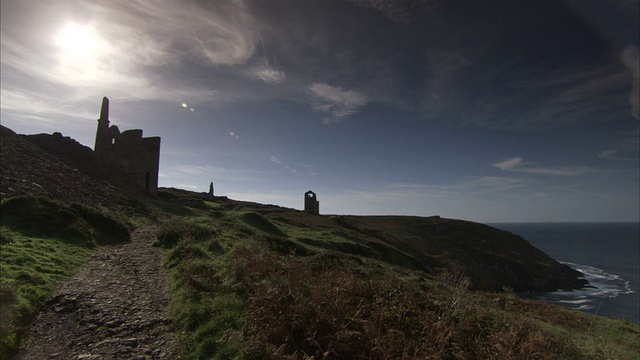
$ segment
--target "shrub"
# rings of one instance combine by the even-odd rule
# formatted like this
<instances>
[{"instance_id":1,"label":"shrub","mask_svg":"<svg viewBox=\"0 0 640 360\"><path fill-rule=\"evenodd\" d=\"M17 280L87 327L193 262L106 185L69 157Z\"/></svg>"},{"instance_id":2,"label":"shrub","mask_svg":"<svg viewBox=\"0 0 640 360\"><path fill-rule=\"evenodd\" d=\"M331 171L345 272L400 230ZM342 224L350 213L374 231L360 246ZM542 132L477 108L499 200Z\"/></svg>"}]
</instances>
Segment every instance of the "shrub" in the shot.
<instances>
[{"instance_id":1,"label":"shrub","mask_svg":"<svg viewBox=\"0 0 640 360\"><path fill-rule=\"evenodd\" d=\"M26 195L9 198L1 203L0 208L3 225L31 236L52 237L68 240L89 242L93 238L92 230L88 223L81 218L76 210L65 204L53 199L42 196L35 197Z\"/></svg>"},{"instance_id":2,"label":"shrub","mask_svg":"<svg viewBox=\"0 0 640 360\"><path fill-rule=\"evenodd\" d=\"M125 221L114 214L97 208L75 203L70 206L77 211L81 217L93 227L96 231L95 240L100 244L105 244L126 241L130 240L130 231Z\"/></svg>"},{"instance_id":3,"label":"shrub","mask_svg":"<svg viewBox=\"0 0 640 360\"><path fill-rule=\"evenodd\" d=\"M88 206L75 203L67 204L57 200L43 196L20 195L2 201L0 208L2 215L2 222L4 226L29 236L55 238L88 246L93 246L97 243L104 244L129 240L130 232L125 222L107 211Z\"/></svg>"},{"instance_id":4,"label":"shrub","mask_svg":"<svg viewBox=\"0 0 640 360\"><path fill-rule=\"evenodd\" d=\"M170 252L165 263L166 267L172 268L181 264L188 264L198 259L206 259L211 258L207 251L197 244L189 243L180 243Z\"/></svg>"},{"instance_id":5,"label":"shrub","mask_svg":"<svg viewBox=\"0 0 640 360\"><path fill-rule=\"evenodd\" d=\"M265 217L259 214L254 212L242 214L242 218L245 223L265 233L272 235L284 237L286 235L282 230L272 223Z\"/></svg>"},{"instance_id":6,"label":"shrub","mask_svg":"<svg viewBox=\"0 0 640 360\"><path fill-rule=\"evenodd\" d=\"M398 281L381 271L379 276L366 276L350 267L338 258L322 257L282 257L259 246L235 249L232 254L237 279L247 291L247 315L244 327L245 347L242 351L248 353L250 349L268 354L264 358L298 358L303 355L314 358L334 359L347 358L363 359L410 358L495 358L515 359L540 357L576 358L581 355L566 337L545 332L525 319L509 318L496 309L483 307L475 297L466 292L467 280L460 274L450 274L451 283L450 292L430 293L414 283Z\"/></svg>"},{"instance_id":7,"label":"shrub","mask_svg":"<svg viewBox=\"0 0 640 360\"><path fill-rule=\"evenodd\" d=\"M215 225L209 218L197 217L195 218L175 218L165 222L160 227L154 246L169 248L176 246L180 242L187 239L198 242L216 237L218 232L215 229Z\"/></svg>"}]
</instances>

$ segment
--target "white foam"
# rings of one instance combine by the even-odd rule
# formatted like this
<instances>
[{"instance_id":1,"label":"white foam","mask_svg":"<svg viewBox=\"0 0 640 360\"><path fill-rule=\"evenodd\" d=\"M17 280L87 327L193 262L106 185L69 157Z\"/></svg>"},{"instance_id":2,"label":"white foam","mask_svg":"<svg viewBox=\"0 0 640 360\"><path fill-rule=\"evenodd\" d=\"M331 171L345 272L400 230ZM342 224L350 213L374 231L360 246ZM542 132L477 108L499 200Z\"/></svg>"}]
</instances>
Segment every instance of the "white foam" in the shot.
<instances>
[{"instance_id":1,"label":"white foam","mask_svg":"<svg viewBox=\"0 0 640 360\"><path fill-rule=\"evenodd\" d=\"M587 304L591 302L591 300L587 299L580 299L576 300L559 300L555 302L566 304L574 304L578 305L583 304Z\"/></svg>"},{"instance_id":2,"label":"white foam","mask_svg":"<svg viewBox=\"0 0 640 360\"><path fill-rule=\"evenodd\" d=\"M561 262L582 273L584 279L589 281L589 287L577 290L567 291L557 291L537 295L537 299L565 306L574 309L592 312L597 308L595 304L602 304L602 299L609 298L614 298L621 295L633 293L627 280L623 279L617 275L608 273L601 269L591 266L578 264L567 262Z\"/></svg>"},{"instance_id":3,"label":"white foam","mask_svg":"<svg viewBox=\"0 0 640 360\"><path fill-rule=\"evenodd\" d=\"M576 264L569 262L561 262L582 273L591 287L569 292L561 292L573 297L579 294L587 297L610 298L616 297L623 294L631 294L633 291L630 286L630 282L617 275L608 273L601 269L587 265Z\"/></svg>"}]
</instances>

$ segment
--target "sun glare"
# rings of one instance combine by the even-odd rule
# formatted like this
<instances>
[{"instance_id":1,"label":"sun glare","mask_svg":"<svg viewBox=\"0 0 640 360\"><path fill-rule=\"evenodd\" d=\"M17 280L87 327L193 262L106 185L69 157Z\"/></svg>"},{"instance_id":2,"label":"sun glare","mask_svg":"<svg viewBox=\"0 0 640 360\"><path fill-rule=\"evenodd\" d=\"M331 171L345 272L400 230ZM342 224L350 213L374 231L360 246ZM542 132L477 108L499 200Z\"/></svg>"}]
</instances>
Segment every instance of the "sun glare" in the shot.
<instances>
[{"instance_id":1,"label":"sun glare","mask_svg":"<svg viewBox=\"0 0 640 360\"><path fill-rule=\"evenodd\" d=\"M85 83L105 80L107 71L105 59L110 55L111 49L107 43L93 25L89 24L81 24L73 22L69 22L62 27L56 34L54 39L58 49L58 67L56 68L58 75L62 77L71 84L81 82Z\"/></svg>"},{"instance_id":2,"label":"sun glare","mask_svg":"<svg viewBox=\"0 0 640 360\"><path fill-rule=\"evenodd\" d=\"M67 23L59 32L56 38L56 42L63 54L71 58L80 59L85 59L91 56L100 45L101 41L100 37L96 34L95 30L92 26L73 23Z\"/></svg>"}]
</instances>

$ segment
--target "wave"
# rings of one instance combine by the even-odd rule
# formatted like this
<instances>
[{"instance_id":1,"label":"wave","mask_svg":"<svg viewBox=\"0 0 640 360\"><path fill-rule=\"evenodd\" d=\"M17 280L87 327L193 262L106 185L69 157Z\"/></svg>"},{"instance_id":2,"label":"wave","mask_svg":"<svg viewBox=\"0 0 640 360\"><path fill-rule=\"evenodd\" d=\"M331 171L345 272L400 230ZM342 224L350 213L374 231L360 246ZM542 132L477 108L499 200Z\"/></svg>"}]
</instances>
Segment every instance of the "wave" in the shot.
<instances>
[{"instance_id":1,"label":"wave","mask_svg":"<svg viewBox=\"0 0 640 360\"><path fill-rule=\"evenodd\" d=\"M579 290L550 292L533 296L537 299L557 304L574 309L597 313L604 300L614 298L621 295L634 293L630 286L630 282L615 274L611 274L601 269L592 266L559 261L582 273L584 278L589 282L589 286Z\"/></svg>"},{"instance_id":2,"label":"wave","mask_svg":"<svg viewBox=\"0 0 640 360\"><path fill-rule=\"evenodd\" d=\"M587 299L579 299L577 300L558 300L557 302L565 304L576 304L580 305L583 304L587 304L591 302L591 300Z\"/></svg>"},{"instance_id":3,"label":"wave","mask_svg":"<svg viewBox=\"0 0 640 360\"><path fill-rule=\"evenodd\" d=\"M589 281L589 287L571 292L569 293L586 293L584 294L591 297L612 298L621 295L635 293L631 288L629 281L622 278L618 275L608 273L601 269L588 265L584 265L561 261L561 262L582 273L587 281Z\"/></svg>"}]
</instances>

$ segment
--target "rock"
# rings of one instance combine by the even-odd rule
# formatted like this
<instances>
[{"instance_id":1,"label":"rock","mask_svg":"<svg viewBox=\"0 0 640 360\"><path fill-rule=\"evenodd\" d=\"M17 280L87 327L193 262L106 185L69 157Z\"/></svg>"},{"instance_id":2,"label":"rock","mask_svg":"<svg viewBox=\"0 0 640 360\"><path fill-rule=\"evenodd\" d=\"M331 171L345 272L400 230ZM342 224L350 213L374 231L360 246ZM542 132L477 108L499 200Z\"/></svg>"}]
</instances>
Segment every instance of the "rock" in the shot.
<instances>
[{"instance_id":1,"label":"rock","mask_svg":"<svg viewBox=\"0 0 640 360\"><path fill-rule=\"evenodd\" d=\"M134 347L138 345L139 341L137 338L130 338L123 341L124 345L132 347Z\"/></svg>"},{"instance_id":2,"label":"rock","mask_svg":"<svg viewBox=\"0 0 640 360\"><path fill-rule=\"evenodd\" d=\"M124 323L124 321L120 319L117 319L110 321L105 324L106 327L111 328L115 328L119 326Z\"/></svg>"}]
</instances>

